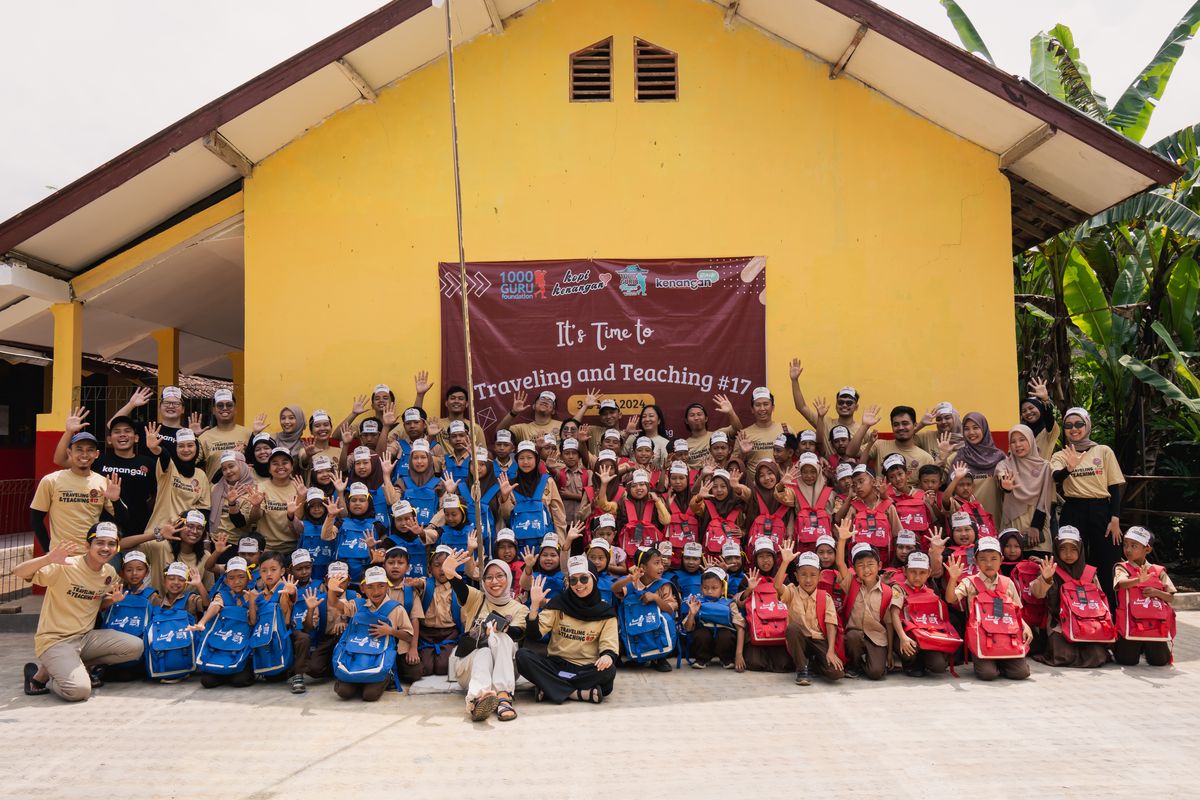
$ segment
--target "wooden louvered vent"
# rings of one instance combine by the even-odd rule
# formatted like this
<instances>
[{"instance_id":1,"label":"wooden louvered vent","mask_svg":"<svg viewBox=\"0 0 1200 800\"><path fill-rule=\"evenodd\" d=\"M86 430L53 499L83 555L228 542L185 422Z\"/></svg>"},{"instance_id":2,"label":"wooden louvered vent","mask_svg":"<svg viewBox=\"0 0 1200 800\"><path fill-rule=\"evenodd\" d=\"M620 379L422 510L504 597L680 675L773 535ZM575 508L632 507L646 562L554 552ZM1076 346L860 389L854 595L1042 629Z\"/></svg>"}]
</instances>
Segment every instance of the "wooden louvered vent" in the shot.
<instances>
[{"instance_id":1,"label":"wooden louvered vent","mask_svg":"<svg viewBox=\"0 0 1200 800\"><path fill-rule=\"evenodd\" d=\"M574 102L600 102L612 100L612 52L613 38L609 38L570 54L570 99Z\"/></svg>"},{"instance_id":2,"label":"wooden louvered vent","mask_svg":"<svg viewBox=\"0 0 1200 800\"><path fill-rule=\"evenodd\" d=\"M636 37L635 39L636 100L641 101L673 101L678 99L678 54Z\"/></svg>"}]
</instances>

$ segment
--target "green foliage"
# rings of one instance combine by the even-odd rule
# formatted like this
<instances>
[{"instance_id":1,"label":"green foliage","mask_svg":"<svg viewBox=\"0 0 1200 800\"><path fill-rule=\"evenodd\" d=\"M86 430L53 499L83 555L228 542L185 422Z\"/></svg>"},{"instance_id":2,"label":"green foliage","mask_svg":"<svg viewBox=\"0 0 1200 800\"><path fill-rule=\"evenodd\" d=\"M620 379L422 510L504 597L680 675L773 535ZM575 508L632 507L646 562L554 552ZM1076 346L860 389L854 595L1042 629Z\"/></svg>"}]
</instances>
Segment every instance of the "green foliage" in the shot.
<instances>
[{"instance_id":1,"label":"green foliage","mask_svg":"<svg viewBox=\"0 0 1200 800\"><path fill-rule=\"evenodd\" d=\"M939 0L966 50L983 58L990 63L995 63L982 39L971 21L954 0Z\"/></svg>"}]
</instances>

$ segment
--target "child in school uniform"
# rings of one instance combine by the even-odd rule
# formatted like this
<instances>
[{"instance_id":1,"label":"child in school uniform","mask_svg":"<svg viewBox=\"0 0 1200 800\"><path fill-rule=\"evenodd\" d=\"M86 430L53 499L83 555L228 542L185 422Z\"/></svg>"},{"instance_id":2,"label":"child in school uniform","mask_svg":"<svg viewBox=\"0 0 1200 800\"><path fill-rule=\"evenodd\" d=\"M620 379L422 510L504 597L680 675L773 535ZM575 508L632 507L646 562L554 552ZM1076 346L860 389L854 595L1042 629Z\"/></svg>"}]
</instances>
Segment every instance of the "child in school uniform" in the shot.
<instances>
[{"instance_id":1,"label":"child in school uniform","mask_svg":"<svg viewBox=\"0 0 1200 800\"><path fill-rule=\"evenodd\" d=\"M343 639L366 635L376 639L385 638L385 647L397 649L397 663L412 645L413 637L412 626L404 609L400 603L393 604L386 614L386 622L378 621L368 625L360 625L355 619L359 611L379 612L384 605L391 602L388 594L389 586L385 570L375 565L365 571L361 585L363 596L354 600L340 599L340 615L350 621L342 635ZM352 699L357 696L366 702L378 701L393 681L390 673L381 680L361 683L335 679L334 692L342 699Z\"/></svg>"},{"instance_id":2,"label":"child in school uniform","mask_svg":"<svg viewBox=\"0 0 1200 800\"><path fill-rule=\"evenodd\" d=\"M424 622L421 627L418 648L423 676L448 674L449 658L462 631L461 611L460 604L451 587L448 575L443 574L441 567L445 557L454 551L446 545L438 545L431 562L432 577L426 579L426 589L423 599Z\"/></svg>"},{"instance_id":3,"label":"child in school uniform","mask_svg":"<svg viewBox=\"0 0 1200 800\"><path fill-rule=\"evenodd\" d=\"M1094 567L1085 564L1082 553L1082 537L1078 529L1069 525L1062 525L1054 542L1056 556L1041 558L1039 579L1031 586L1033 596L1045 598L1048 613L1047 646L1037 660L1050 666L1086 668L1102 667L1109 659L1107 643L1083 640L1094 636L1081 636L1070 630L1071 606L1077 590L1086 593L1089 587L1095 591L1086 596L1085 605L1097 610L1101 608L1107 616L1102 620L1105 630L1100 638L1116 637L1111 622L1111 616Z\"/></svg>"},{"instance_id":4,"label":"child in school uniform","mask_svg":"<svg viewBox=\"0 0 1200 800\"><path fill-rule=\"evenodd\" d=\"M793 662L787 651L787 629L788 609L776 592L775 576L786 569L777 566L774 540L763 536L757 538L753 545L754 566L747 570L746 587L737 598L746 619L749 637L745 650L746 666L750 671L785 672L793 670Z\"/></svg>"},{"instance_id":5,"label":"child in school uniform","mask_svg":"<svg viewBox=\"0 0 1200 800\"><path fill-rule=\"evenodd\" d=\"M1000 537L1002 552L1001 574L1011 579L1018 590L1022 603L1022 617L1032 630L1034 637L1030 645L1030 656L1040 656L1045 650L1047 642L1048 612L1044 596L1034 595L1034 586L1040 582L1042 553L1027 553L1023 550L1026 539L1015 527L1003 530Z\"/></svg>"},{"instance_id":6,"label":"child in school uniform","mask_svg":"<svg viewBox=\"0 0 1200 800\"><path fill-rule=\"evenodd\" d=\"M681 602L681 612L685 610L690 599L701 594L702 570L702 545L698 542L690 542L683 545L680 568L669 571L666 576L675 586Z\"/></svg>"},{"instance_id":7,"label":"child in school uniform","mask_svg":"<svg viewBox=\"0 0 1200 800\"><path fill-rule=\"evenodd\" d=\"M195 668L194 639L191 646L182 651L168 644L180 637L195 637L186 629L201 617L208 605L207 592L201 572L179 560L166 565L162 581L163 591L158 594L150 610L150 619L147 627L145 656L147 676L165 683L177 683ZM161 648L156 646L159 641L169 646Z\"/></svg>"},{"instance_id":8,"label":"child in school uniform","mask_svg":"<svg viewBox=\"0 0 1200 800\"><path fill-rule=\"evenodd\" d=\"M255 664L256 672L269 681L289 679L292 694L301 694L306 692L303 675L307 668L311 640L308 633L302 629L295 629L293 625L293 610L299 600L295 578L286 573L283 555L274 551L266 551L260 561L256 617L259 621L265 623L275 615L277 607L280 613L273 623L283 623L279 634L289 640L284 646L290 645L292 652L290 661L285 668L268 674L264 673L260 664ZM259 657L257 650L251 653L256 662Z\"/></svg>"},{"instance_id":9,"label":"child in school uniform","mask_svg":"<svg viewBox=\"0 0 1200 800\"><path fill-rule=\"evenodd\" d=\"M591 542L586 551L586 555L594 575L598 590L603 601L611 606L615 605L612 586L617 578L609 571L612 549L608 541L597 536Z\"/></svg>"},{"instance_id":10,"label":"child in school uniform","mask_svg":"<svg viewBox=\"0 0 1200 800\"><path fill-rule=\"evenodd\" d=\"M953 664L954 654L962 648L962 639L950 621L947 607L940 595L929 586L931 560L928 554L916 551L909 554L903 580L895 585L903 597L904 603L901 614L902 630L898 632L896 653L900 659L905 673L911 677L922 677L927 673L939 674L947 671Z\"/></svg>"},{"instance_id":11,"label":"child in school uniform","mask_svg":"<svg viewBox=\"0 0 1200 800\"><path fill-rule=\"evenodd\" d=\"M258 592L249 586L250 575L247 561L240 556L233 556L224 566L223 577L202 618L188 629L194 633L205 633L198 648L197 665L201 675L201 684L205 689L225 685L241 689L254 683L255 675L250 652L250 637L256 618ZM222 643L221 647L213 646L219 639ZM211 622L212 628L206 631Z\"/></svg>"},{"instance_id":12,"label":"child in school uniform","mask_svg":"<svg viewBox=\"0 0 1200 800\"><path fill-rule=\"evenodd\" d=\"M318 587L318 595L324 595L325 621L315 646L309 654L308 677L315 679L326 679L332 676L332 657L333 651L347 625L347 619L341 614L342 600L353 601L359 594L350 588L349 567L343 562L335 561L328 565L325 581Z\"/></svg>"},{"instance_id":13,"label":"child in school uniform","mask_svg":"<svg viewBox=\"0 0 1200 800\"><path fill-rule=\"evenodd\" d=\"M1002 676L1011 680L1025 679L1030 675L1026 655L1034 634L1021 617L1021 600L1015 585L999 571L1002 558L999 541L993 537L981 537L976 545L975 558L978 573L964 579L965 565L959 555L951 556L945 565L946 578L945 599L948 603L966 602L968 610L965 638L971 655L975 674L980 680L990 681ZM978 630L983 625L988 635L979 635Z\"/></svg>"},{"instance_id":14,"label":"child in school uniform","mask_svg":"<svg viewBox=\"0 0 1200 800\"><path fill-rule=\"evenodd\" d=\"M726 587L730 597L735 597L741 594L746 588L746 575L744 569L744 561L741 549L736 541L727 541L721 548L721 562L727 574Z\"/></svg>"},{"instance_id":15,"label":"child in school uniform","mask_svg":"<svg viewBox=\"0 0 1200 800\"><path fill-rule=\"evenodd\" d=\"M288 560L287 573L295 583L295 599L292 610L292 626L295 631L303 632L309 639L307 650L303 657L303 663L307 668L313 649L319 644L327 616L325 593L320 591L319 582L313 579L313 559L311 554L303 548L298 548L289 555Z\"/></svg>"},{"instance_id":16,"label":"child in school uniform","mask_svg":"<svg viewBox=\"0 0 1200 800\"><path fill-rule=\"evenodd\" d=\"M787 648L796 672L795 684L803 686L811 685L814 664L817 672L831 682L844 678L844 664L840 646L840 621L832 596L819 587L820 575L820 558L813 552L803 552L796 556L790 542L781 548L781 568L776 572L774 583L779 599L788 606L788 620L786 632ZM796 585L790 585L785 582L787 566L796 560Z\"/></svg>"},{"instance_id":17,"label":"child in school uniform","mask_svg":"<svg viewBox=\"0 0 1200 800\"><path fill-rule=\"evenodd\" d=\"M522 555L524 566L520 581L521 592L527 596L535 577L540 576L544 579L547 598L552 600L565 589L565 577L562 571L563 565L560 553L560 544L557 534L551 532L544 536L537 552L530 548L526 548Z\"/></svg>"},{"instance_id":18,"label":"child in school uniform","mask_svg":"<svg viewBox=\"0 0 1200 800\"><path fill-rule=\"evenodd\" d=\"M436 539L437 531L431 527L423 528L418 522L416 509L406 500L402 499L393 504L391 509L392 527L388 533L386 541L388 546L401 546L408 552L409 560L408 577L422 580L430 575L428 564L428 546Z\"/></svg>"},{"instance_id":19,"label":"child in school uniform","mask_svg":"<svg viewBox=\"0 0 1200 800\"><path fill-rule=\"evenodd\" d=\"M687 612L682 623L683 629L689 636L689 658L694 669L705 669L714 658L718 659L724 668L743 672L746 667L744 656L745 632L745 621L735 601L726 596L726 574L723 568L711 565L703 571L698 594L685 598Z\"/></svg>"},{"instance_id":20,"label":"child in school uniform","mask_svg":"<svg viewBox=\"0 0 1200 800\"><path fill-rule=\"evenodd\" d=\"M885 678L892 660L893 635L900 625L898 615L902 600L902 595L880 579L880 556L866 541L855 544L851 551L852 568L846 564L846 544L856 535L848 518L838 524L839 545L836 549L836 561L843 591L846 597L843 614L847 677L856 677L861 674L872 680L881 680Z\"/></svg>"},{"instance_id":21,"label":"child in school uniform","mask_svg":"<svg viewBox=\"0 0 1200 800\"><path fill-rule=\"evenodd\" d=\"M1169 666L1172 661L1172 645L1176 630L1175 614L1172 604L1176 588L1162 566L1147 563L1147 558L1153 549L1154 535L1144 527L1132 526L1126 532L1122 541L1124 560L1116 566L1114 572L1114 588L1118 597L1117 624L1118 638L1113 647L1114 660L1123 666L1135 666L1143 654L1149 666Z\"/></svg>"},{"instance_id":22,"label":"child in school uniform","mask_svg":"<svg viewBox=\"0 0 1200 800\"><path fill-rule=\"evenodd\" d=\"M820 569L818 582L819 588L829 593L834 601L837 612L840 620L843 610L845 596L841 587L840 575L837 569L835 551L837 547L836 540L830 535L823 535L817 538L815 551L817 555Z\"/></svg>"},{"instance_id":23,"label":"child in school uniform","mask_svg":"<svg viewBox=\"0 0 1200 800\"><path fill-rule=\"evenodd\" d=\"M132 550L124 554L120 576L122 584L118 599L104 611L101 628L120 632L142 638L148 625L152 607L158 603L158 594L148 579L149 571L147 556L141 550ZM145 677L145 670L141 659L125 663L95 667L91 672L94 680L119 682L137 680Z\"/></svg>"},{"instance_id":24,"label":"child in school uniform","mask_svg":"<svg viewBox=\"0 0 1200 800\"><path fill-rule=\"evenodd\" d=\"M679 609L679 601L671 584L663 578L666 563L660 553L652 548L643 548L637 552L636 562L627 575L614 583L613 587L614 595L622 605L627 606L634 602L639 602L643 605L655 605L659 611L670 619L672 628ZM658 672L670 672L672 668L665 657L646 661L647 665ZM631 658L637 655L626 652L624 655ZM630 597L641 599L630 601Z\"/></svg>"}]
</instances>

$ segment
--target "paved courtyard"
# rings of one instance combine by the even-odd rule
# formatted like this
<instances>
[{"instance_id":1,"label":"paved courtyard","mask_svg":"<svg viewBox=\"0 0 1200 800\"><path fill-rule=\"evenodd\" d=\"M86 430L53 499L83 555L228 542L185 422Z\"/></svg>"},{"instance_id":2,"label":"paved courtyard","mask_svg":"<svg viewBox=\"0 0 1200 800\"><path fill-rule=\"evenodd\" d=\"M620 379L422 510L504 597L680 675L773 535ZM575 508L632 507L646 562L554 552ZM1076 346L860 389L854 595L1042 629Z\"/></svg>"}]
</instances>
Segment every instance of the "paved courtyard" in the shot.
<instances>
[{"instance_id":1,"label":"paved courtyard","mask_svg":"<svg viewBox=\"0 0 1200 800\"><path fill-rule=\"evenodd\" d=\"M0 797L23 798L302 798L385 797L401 791L416 797L718 797L724 800L751 796L968 798L1019 797L1200 797L1200 747L1196 733L1200 703L1200 612L1183 612L1174 669L1106 667L1096 671L1052 670L1035 664L1030 681L985 685L969 675L916 680L895 674L880 684L860 680L795 688L789 675L736 674L717 669L660 674L631 668L618 675L616 693L603 705L534 705L529 694L518 695L518 721L471 724L463 713L463 697L426 686L403 696L389 692L379 704L338 701L329 684L312 685L307 695L293 697L283 685L204 691L194 679L178 685L108 684L84 704L69 705L52 697L25 697L21 688L21 666L31 653L30 634L0 634Z\"/></svg>"}]
</instances>

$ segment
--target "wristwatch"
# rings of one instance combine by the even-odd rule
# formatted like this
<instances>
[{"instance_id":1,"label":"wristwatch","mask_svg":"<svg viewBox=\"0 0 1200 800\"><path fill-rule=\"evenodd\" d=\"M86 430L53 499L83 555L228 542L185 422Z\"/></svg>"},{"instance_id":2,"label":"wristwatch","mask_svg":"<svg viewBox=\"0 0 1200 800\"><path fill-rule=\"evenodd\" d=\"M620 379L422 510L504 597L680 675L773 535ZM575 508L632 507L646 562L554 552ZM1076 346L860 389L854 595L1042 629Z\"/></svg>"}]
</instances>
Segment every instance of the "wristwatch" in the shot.
<instances>
[{"instance_id":1,"label":"wristwatch","mask_svg":"<svg viewBox=\"0 0 1200 800\"><path fill-rule=\"evenodd\" d=\"M153 530L153 533L155 541L159 542L163 541L163 537L160 526L156 526Z\"/></svg>"}]
</instances>

